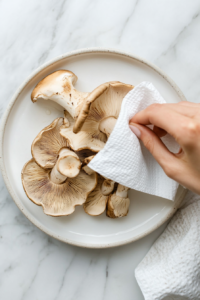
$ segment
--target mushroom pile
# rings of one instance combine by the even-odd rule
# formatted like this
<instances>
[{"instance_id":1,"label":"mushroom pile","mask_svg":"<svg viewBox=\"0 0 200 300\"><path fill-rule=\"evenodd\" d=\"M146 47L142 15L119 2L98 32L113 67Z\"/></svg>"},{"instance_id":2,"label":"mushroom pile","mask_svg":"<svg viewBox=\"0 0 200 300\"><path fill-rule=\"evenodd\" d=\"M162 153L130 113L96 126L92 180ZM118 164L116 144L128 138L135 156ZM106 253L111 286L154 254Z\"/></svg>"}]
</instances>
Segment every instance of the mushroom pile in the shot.
<instances>
[{"instance_id":1,"label":"mushroom pile","mask_svg":"<svg viewBox=\"0 0 200 300\"><path fill-rule=\"evenodd\" d=\"M44 213L51 216L65 216L73 213L76 205L83 205L84 211L91 216L96 216L102 214L106 209L106 215L111 218L125 217L128 213L130 201L128 197L128 188L98 174L89 168L88 164L94 157L104 146L114 127L120 112L122 100L125 96L134 86L115 81L104 83L89 93L77 91L74 86L77 80L77 76L73 72L66 70L59 70L49 75L39 82L32 92L31 99L34 102L41 99L46 100L51 100L63 107L63 117L57 118L48 126L41 131L34 140L31 147L32 159L25 164L22 171L22 183L27 196L32 202L43 207Z\"/></svg>"}]
</instances>

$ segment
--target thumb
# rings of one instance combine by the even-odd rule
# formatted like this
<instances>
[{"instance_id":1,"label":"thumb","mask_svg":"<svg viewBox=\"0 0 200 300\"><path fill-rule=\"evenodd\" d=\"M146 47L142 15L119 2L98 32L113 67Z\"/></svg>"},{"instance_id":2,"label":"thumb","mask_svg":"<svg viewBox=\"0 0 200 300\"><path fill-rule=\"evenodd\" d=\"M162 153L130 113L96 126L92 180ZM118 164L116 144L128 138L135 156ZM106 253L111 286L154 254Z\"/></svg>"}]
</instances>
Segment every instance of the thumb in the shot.
<instances>
[{"instance_id":1,"label":"thumb","mask_svg":"<svg viewBox=\"0 0 200 300\"><path fill-rule=\"evenodd\" d=\"M171 153L163 143L161 140L152 130L145 126L133 123L130 123L129 126L132 132L141 140L144 145L149 151L164 170L167 175L169 167L172 166L173 169L173 164L177 161L176 157Z\"/></svg>"}]
</instances>

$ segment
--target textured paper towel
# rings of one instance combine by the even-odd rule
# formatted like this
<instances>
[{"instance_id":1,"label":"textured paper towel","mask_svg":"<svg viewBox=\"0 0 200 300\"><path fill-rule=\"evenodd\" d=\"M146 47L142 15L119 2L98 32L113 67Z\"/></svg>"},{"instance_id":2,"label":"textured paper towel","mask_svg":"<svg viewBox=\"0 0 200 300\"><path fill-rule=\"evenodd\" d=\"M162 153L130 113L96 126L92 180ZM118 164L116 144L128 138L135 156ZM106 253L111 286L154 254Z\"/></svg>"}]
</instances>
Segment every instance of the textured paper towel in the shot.
<instances>
[{"instance_id":1,"label":"textured paper towel","mask_svg":"<svg viewBox=\"0 0 200 300\"><path fill-rule=\"evenodd\" d=\"M186 196L184 206L175 215L162 235L158 239L152 247L150 251L136 269L135 275L139 285L143 293L145 300L200 300L200 196L188 192Z\"/></svg>"},{"instance_id":2,"label":"textured paper towel","mask_svg":"<svg viewBox=\"0 0 200 300\"><path fill-rule=\"evenodd\" d=\"M152 84L148 82L142 82L127 94L123 100L119 117L113 130L105 146L95 157L88 166L100 174L121 184L133 189L150 194L162 197L170 200L174 200L178 186L178 183L167 177L165 173L146 148L142 144L129 128L129 120L139 111L154 103L158 103L162 104L166 102ZM168 135L162 138L163 141L170 151L174 152L178 152L179 146L171 136Z\"/></svg>"}]
</instances>

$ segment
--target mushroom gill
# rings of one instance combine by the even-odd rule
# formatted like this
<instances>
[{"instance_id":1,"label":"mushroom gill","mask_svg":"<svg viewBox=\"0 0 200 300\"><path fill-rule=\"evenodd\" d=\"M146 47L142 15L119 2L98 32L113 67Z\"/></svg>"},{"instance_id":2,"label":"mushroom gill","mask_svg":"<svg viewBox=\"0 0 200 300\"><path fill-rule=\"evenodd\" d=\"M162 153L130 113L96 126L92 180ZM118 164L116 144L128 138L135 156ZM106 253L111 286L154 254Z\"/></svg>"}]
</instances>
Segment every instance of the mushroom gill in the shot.
<instances>
[{"instance_id":1,"label":"mushroom gill","mask_svg":"<svg viewBox=\"0 0 200 300\"><path fill-rule=\"evenodd\" d=\"M77 176L73 178L69 178L61 184L57 184L53 182L50 178L50 174L51 170L42 168L32 159L26 163L22 171L22 183L25 191L29 199L36 204L42 206L45 214L53 216L61 216L68 215L74 212L75 206L83 204L86 200L89 194L95 187L97 183L97 176L95 172L90 176L81 170Z\"/></svg>"},{"instance_id":2,"label":"mushroom gill","mask_svg":"<svg viewBox=\"0 0 200 300\"><path fill-rule=\"evenodd\" d=\"M52 168L55 164L56 163L59 152L62 148L64 148L68 147L68 143L67 140L60 135L60 128L63 124L63 118L56 118L50 125L46 127L42 130L41 131L33 141L31 149L32 155L36 162L43 168Z\"/></svg>"}]
</instances>

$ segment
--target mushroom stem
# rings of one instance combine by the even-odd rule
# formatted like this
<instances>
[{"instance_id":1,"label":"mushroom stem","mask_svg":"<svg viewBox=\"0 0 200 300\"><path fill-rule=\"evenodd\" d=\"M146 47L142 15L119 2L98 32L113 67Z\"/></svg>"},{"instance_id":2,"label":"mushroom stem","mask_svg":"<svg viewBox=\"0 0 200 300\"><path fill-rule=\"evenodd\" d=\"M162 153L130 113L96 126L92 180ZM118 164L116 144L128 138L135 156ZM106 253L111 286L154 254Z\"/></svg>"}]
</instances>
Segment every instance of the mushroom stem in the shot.
<instances>
[{"instance_id":1,"label":"mushroom stem","mask_svg":"<svg viewBox=\"0 0 200 300\"><path fill-rule=\"evenodd\" d=\"M91 155L93 156L90 156L86 158L83 160L83 164L85 164L82 169L89 175L93 174L94 172L95 174L95 171L91 169L88 165L92 159L93 159L95 155Z\"/></svg>"},{"instance_id":2,"label":"mushroom stem","mask_svg":"<svg viewBox=\"0 0 200 300\"><path fill-rule=\"evenodd\" d=\"M118 196L122 198L127 198L128 196L128 192L129 188L124 186L120 184L118 184L117 191L116 192L116 196Z\"/></svg>"},{"instance_id":3,"label":"mushroom stem","mask_svg":"<svg viewBox=\"0 0 200 300\"><path fill-rule=\"evenodd\" d=\"M118 184L117 191L113 194L109 196L107 208L107 216L111 218L116 218L125 216L128 214L130 201L128 197L128 188L120 184Z\"/></svg>"},{"instance_id":4,"label":"mushroom stem","mask_svg":"<svg viewBox=\"0 0 200 300\"><path fill-rule=\"evenodd\" d=\"M60 184L64 182L67 178L67 177L63 175L58 171L58 167L57 163L56 163L52 170L50 174L50 177L51 181L57 184Z\"/></svg>"},{"instance_id":5,"label":"mushroom stem","mask_svg":"<svg viewBox=\"0 0 200 300\"><path fill-rule=\"evenodd\" d=\"M99 127L100 131L106 134L108 139L108 137L109 137L112 131L113 130L117 120L116 118L111 116L112 117L108 117L104 119L100 122Z\"/></svg>"},{"instance_id":6,"label":"mushroom stem","mask_svg":"<svg viewBox=\"0 0 200 300\"><path fill-rule=\"evenodd\" d=\"M101 189L102 194L106 196L112 193L113 189L114 189L115 181L113 181L109 179L105 179L102 184Z\"/></svg>"},{"instance_id":7,"label":"mushroom stem","mask_svg":"<svg viewBox=\"0 0 200 300\"><path fill-rule=\"evenodd\" d=\"M55 102L61 106L70 113L75 120L78 116L85 98L89 94L84 92L79 92L73 87L77 80L77 76L73 72L66 70L59 70L52 73L40 81L37 85L32 92L31 97L31 101L35 102L39 99L47 100L51 100Z\"/></svg>"},{"instance_id":8,"label":"mushroom stem","mask_svg":"<svg viewBox=\"0 0 200 300\"><path fill-rule=\"evenodd\" d=\"M66 148L65 148L60 151L58 159L52 170L50 174L50 178L54 183L59 184L63 183L69 176L69 178L73 178L75 177L79 174L81 166L81 163L77 154L70 150Z\"/></svg>"}]
</instances>

